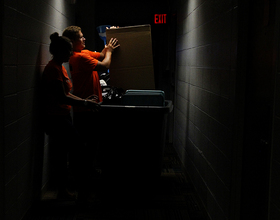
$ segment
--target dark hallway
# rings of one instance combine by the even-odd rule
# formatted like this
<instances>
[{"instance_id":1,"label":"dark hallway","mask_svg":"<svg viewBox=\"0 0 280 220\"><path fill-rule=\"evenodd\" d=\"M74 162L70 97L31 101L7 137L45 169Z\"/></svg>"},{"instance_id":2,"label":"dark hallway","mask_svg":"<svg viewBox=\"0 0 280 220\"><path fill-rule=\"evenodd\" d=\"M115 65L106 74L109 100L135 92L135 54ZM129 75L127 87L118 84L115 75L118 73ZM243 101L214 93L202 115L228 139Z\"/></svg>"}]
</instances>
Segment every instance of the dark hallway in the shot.
<instances>
[{"instance_id":1,"label":"dark hallway","mask_svg":"<svg viewBox=\"0 0 280 220\"><path fill-rule=\"evenodd\" d=\"M122 179L107 181L101 178L92 180L92 196L86 205L77 203L73 200L68 200L65 198L57 198L57 193L54 191L47 191L42 198L42 200L37 202L23 220L76 220L101 220L105 219L138 220L207 220L206 213L200 206L199 200L190 179L186 175L176 154L172 146L168 145L165 150L165 155L163 159L163 167L161 176L155 180L150 179L145 182L133 182L129 179L123 180Z\"/></svg>"},{"instance_id":2,"label":"dark hallway","mask_svg":"<svg viewBox=\"0 0 280 220\"><path fill-rule=\"evenodd\" d=\"M280 40L280 2L276 0L177 0L136 1L132 4L124 1L68 0L6 0L0 2L1 16L0 129L0 220L71 219L128 219L239 220L247 219L266 220L280 219L280 146ZM99 190L93 190L88 206L78 206L75 202L57 198L56 192L49 188L50 172L50 141L41 128L39 105L42 100L40 82L43 70L51 57L49 53L50 34L57 32L61 35L65 27L72 25L80 25L87 40L87 49L101 51L104 45L95 28L100 25L132 26L145 24L151 25L154 75L155 87L165 92L166 100L172 101L173 111L169 114L166 141L166 149L163 159L162 176L150 182L140 178L143 185L130 193L127 180L119 179L119 184L105 185L112 182L100 177L93 182ZM146 60L146 56L141 55L138 60ZM66 62L65 68L70 72L69 66ZM140 144L136 140L132 145ZM137 151L131 151L136 155Z\"/></svg>"}]
</instances>

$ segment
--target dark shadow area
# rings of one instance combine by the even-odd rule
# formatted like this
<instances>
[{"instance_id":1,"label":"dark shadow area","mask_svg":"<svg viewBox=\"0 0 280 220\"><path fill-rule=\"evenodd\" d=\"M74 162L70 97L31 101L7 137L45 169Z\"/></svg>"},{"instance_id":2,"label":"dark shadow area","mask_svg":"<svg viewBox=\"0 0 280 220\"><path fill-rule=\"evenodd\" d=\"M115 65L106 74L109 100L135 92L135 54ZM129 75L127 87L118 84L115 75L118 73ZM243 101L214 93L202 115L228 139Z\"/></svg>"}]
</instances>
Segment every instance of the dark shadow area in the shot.
<instances>
[{"instance_id":1,"label":"dark shadow area","mask_svg":"<svg viewBox=\"0 0 280 220\"><path fill-rule=\"evenodd\" d=\"M88 192L90 196L88 201L82 204L72 200L62 199L58 199L56 192L52 191L46 192L41 201L34 205L34 206L23 220L50 220L54 219L58 220L67 219L71 220L78 219L96 220L111 219L132 220L136 219L143 220L158 220L162 219L169 220L175 220L179 219L190 220L207 220L206 216L201 208L194 188L188 177L183 170L180 162L172 145L167 145L163 159L163 167L161 176L152 180L143 182L140 178L138 182L131 183L128 178L112 179L109 183L107 178L101 178L93 179L91 183L91 190ZM120 170L123 174L126 170Z\"/></svg>"},{"instance_id":2,"label":"dark shadow area","mask_svg":"<svg viewBox=\"0 0 280 220\"><path fill-rule=\"evenodd\" d=\"M32 111L33 112L32 117L32 144L33 172L34 176L33 181L33 187L34 185L33 191L34 195L32 197L39 201L41 194L42 181L43 169L43 164L44 150L45 138L43 126L42 102L43 102L42 97L42 84L41 80L42 76L42 45L40 45L37 58L35 71L34 75L35 75L33 102Z\"/></svg>"}]
</instances>

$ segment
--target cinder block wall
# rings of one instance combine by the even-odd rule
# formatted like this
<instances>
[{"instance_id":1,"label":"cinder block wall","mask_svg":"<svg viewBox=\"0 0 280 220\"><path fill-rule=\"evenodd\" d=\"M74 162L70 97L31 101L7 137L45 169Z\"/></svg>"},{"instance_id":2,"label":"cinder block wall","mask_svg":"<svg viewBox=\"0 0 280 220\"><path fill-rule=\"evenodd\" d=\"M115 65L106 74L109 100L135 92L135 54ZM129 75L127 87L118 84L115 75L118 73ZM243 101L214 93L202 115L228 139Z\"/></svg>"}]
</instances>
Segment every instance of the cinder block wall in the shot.
<instances>
[{"instance_id":1,"label":"cinder block wall","mask_svg":"<svg viewBox=\"0 0 280 220\"><path fill-rule=\"evenodd\" d=\"M237 1L231 0L227 1L221 0L212 1L204 0L186 0L184 1L178 1L177 9L178 13L177 34L177 61L175 106L174 145L184 165L189 173L209 216L213 219L230 219L231 208L232 180L234 140L233 141L234 119L234 110L236 67L237 25Z\"/></svg>"},{"instance_id":2,"label":"cinder block wall","mask_svg":"<svg viewBox=\"0 0 280 220\"><path fill-rule=\"evenodd\" d=\"M271 172L270 195L270 202L269 209L270 215L269 219L279 219L280 217L280 187L279 189L280 181L280 134L280 80L280 48L279 31L278 34L278 51L277 70L275 84L275 103L274 118L273 116L274 122L273 139L271 165ZM278 8L280 8L280 4L278 2ZM278 18L279 20L279 15ZM279 29L279 24L278 27Z\"/></svg>"},{"instance_id":3,"label":"cinder block wall","mask_svg":"<svg viewBox=\"0 0 280 220\"><path fill-rule=\"evenodd\" d=\"M42 71L44 67L51 57L48 50L50 41L48 36L56 31L61 34L62 30L68 25L73 24L74 18L74 13L73 6L68 3L71 1L61 0L5 0L3 4L4 11L1 12L4 19L1 20L3 29L2 36L2 53L3 59L1 75L1 99L3 102L1 114L1 118L3 122L0 126L3 133L1 136L2 149L0 154L1 166L0 170L4 171L0 188L4 191L4 195L0 197L1 203L0 219L21 219L31 205L35 198L39 195L42 185L47 181L46 177L42 177L43 150L47 148L48 143L40 129L39 122L39 103L40 99L39 94L39 83Z\"/></svg>"},{"instance_id":4,"label":"cinder block wall","mask_svg":"<svg viewBox=\"0 0 280 220\"><path fill-rule=\"evenodd\" d=\"M279 188L280 182L280 147L279 149L280 141L280 135L279 137L280 129L280 73L280 63L278 60L278 73L276 76L276 90L275 95L276 93L275 101L276 107L275 105L274 126L274 130L273 135L274 137L272 154L271 171L271 183L270 187L271 191L270 192L271 200L269 209L270 213L270 218L268 219L278 219L280 216L280 192Z\"/></svg>"}]
</instances>

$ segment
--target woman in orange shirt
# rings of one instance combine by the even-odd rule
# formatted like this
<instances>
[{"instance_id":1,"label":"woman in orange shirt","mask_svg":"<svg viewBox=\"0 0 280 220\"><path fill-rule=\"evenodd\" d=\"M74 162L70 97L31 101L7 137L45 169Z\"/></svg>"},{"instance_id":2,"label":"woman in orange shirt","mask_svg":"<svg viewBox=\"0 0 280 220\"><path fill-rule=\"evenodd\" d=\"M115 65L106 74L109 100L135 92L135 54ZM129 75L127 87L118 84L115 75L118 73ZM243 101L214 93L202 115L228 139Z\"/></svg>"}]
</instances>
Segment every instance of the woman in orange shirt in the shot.
<instances>
[{"instance_id":1,"label":"woman in orange shirt","mask_svg":"<svg viewBox=\"0 0 280 220\"><path fill-rule=\"evenodd\" d=\"M53 169L53 179L61 192L74 196L74 193L70 194L68 187L67 164L67 159L68 157L71 170L76 174L79 173L79 177L84 174L80 170L84 171L83 166L87 166L82 162L85 161L83 153L84 149L84 144L72 123L72 119L70 113L72 105L81 106L85 106L94 111L99 111L100 107L95 100L85 99L76 96L70 93L72 87L72 83L65 68L62 64L68 61L73 52L72 51L72 43L68 38L58 35L58 33L54 33L50 36L51 42L49 50L53 57L46 66L42 76L44 96L44 122L45 132L49 135L50 139L51 161ZM75 159L73 160L74 155L75 155Z\"/></svg>"}]
</instances>

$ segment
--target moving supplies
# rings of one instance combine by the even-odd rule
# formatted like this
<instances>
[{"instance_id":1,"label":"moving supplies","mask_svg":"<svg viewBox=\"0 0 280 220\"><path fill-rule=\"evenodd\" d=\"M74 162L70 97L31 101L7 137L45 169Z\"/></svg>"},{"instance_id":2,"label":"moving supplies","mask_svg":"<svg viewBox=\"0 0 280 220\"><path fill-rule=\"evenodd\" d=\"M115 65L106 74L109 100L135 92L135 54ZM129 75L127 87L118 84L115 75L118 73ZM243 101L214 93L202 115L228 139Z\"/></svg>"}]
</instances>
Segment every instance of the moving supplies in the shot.
<instances>
[{"instance_id":1,"label":"moving supplies","mask_svg":"<svg viewBox=\"0 0 280 220\"><path fill-rule=\"evenodd\" d=\"M123 105L138 106L164 106L165 104L165 95L164 91L158 90L127 90L125 94L123 95L122 99L122 103Z\"/></svg>"},{"instance_id":2,"label":"moving supplies","mask_svg":"<svg viewBox=\"0 0 280 220\"><path fill-rule=\"evenodd\" d=\"M107 44L111 38L117 38L121 46L114 51L110 68L110 86L121 88L125 90L130 89L155 89L154 75L153 58L152 50L151 29L151 25L142 25L138 26L134 26L124 27L113 29L107 29L106 32Z\"/></svg>"}]
</instances>

